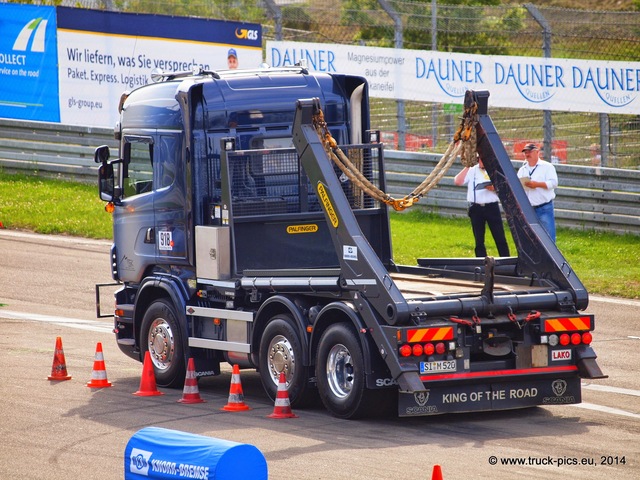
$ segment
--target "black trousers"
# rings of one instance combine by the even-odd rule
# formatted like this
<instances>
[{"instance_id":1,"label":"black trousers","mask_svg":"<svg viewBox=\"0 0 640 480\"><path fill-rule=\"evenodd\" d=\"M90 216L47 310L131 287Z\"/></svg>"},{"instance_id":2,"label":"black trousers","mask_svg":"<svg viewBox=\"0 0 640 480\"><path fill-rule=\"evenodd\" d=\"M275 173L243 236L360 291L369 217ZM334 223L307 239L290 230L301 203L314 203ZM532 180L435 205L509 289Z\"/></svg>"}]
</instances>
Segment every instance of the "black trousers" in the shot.
<instances>
[{"instance_id":1,"label":"black trousers","mask_svg":"<svg viewBox=\"0 0 640 480\"><path fill-rule=\"evenodd\" d=\"M469 208L468 212L471 222L475 243L475 253L476 257L487 257L487 252L485 242L485 225L488 225L495 242L500 257L506 257L510 256L509 248L506 239L499 206L499 202L481 205L473 203Z\"/></svg>"}]
</instances>

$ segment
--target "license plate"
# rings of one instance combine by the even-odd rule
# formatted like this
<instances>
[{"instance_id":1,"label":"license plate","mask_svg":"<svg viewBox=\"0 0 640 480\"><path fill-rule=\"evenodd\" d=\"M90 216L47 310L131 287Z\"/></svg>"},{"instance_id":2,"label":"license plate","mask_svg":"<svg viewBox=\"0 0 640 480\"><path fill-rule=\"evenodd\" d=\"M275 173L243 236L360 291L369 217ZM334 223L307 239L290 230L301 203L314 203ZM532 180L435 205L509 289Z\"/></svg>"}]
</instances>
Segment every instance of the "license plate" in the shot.
<instances>
[{"instance_id":1,"label":"license plate","mask_svg":"<svg viewBox=\"0 0 640 480\"><path fill-rule=\"evenodd\" d=\"M456 370L456 360L449 360L446 361L420 362L420 374L432 373L453 372L457 371Z\"/></svg>"}]
</instances>

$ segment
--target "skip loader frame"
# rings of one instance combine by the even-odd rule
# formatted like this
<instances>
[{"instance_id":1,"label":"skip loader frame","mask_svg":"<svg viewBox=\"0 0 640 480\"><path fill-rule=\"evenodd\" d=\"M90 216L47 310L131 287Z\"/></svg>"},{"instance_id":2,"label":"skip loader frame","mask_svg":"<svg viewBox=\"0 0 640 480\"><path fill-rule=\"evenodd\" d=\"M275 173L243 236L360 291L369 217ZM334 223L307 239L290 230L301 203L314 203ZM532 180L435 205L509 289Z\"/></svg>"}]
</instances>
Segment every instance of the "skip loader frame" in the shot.
<instances>
[{"instance_id":1,"label":"skip loader frame","mask_svg":"<svg viewBox=\"0 0 640 480\"><path fill-rule=\"evenodd\" d=\"M423 335L429 336L434 329L452 341L460 338L462 325L477 332L505 318L520 329L530 329L517 353L516 369L502 368L496 371L422 375L417 362L386 362L392 378L399 386L399 414L405 416L461 411L519 408L533 405L577 403L581 401L579 374L593 379L604 376L595 362L595 354L589 345L581 345L575 352L577 366L555 366L548 365L546 345L535 345L535 338L548 331L547 323L565 322L571 328L593 326L593 316L553 319L544 319L539 309L586 308L588 301L587 292L537 220L490 118L487 114L488 92L467 92L467 102L476 102L478 109L478 149L505 209L519 255L516 265L513 258L497 259L489 257L482 260L484 284L477 297L447 298L408 302L362 236L344 196L327 194L323 204L327 218L334 226L332 239L337 251L349 247L358 252L358 261L342 256L341 261L342 285L360 285L352 290L352 301L384 360L388 359L400 341ZM341 192L325 150L313 124L315 112L320 108L317 100L299 101L293 133L295 144L306 172L319 191ZM546 279L563 288L527 294L493 295L496 270L506 268L527 275L533 284L538 272L543 272ZM469 273L456 272L459 277L477 277L480 262L471 260L418 259L424 270L396 266L396 271L440 275L442 269L460 269ZM455 357L456 371L465 370L465 349L457 347ZM445 323L429 321L429 316L444 315L457 326L454 330ZM497 350L502 338L489 336L485 342L489 348L493 337Z\"/></svg>"}]
</instances>

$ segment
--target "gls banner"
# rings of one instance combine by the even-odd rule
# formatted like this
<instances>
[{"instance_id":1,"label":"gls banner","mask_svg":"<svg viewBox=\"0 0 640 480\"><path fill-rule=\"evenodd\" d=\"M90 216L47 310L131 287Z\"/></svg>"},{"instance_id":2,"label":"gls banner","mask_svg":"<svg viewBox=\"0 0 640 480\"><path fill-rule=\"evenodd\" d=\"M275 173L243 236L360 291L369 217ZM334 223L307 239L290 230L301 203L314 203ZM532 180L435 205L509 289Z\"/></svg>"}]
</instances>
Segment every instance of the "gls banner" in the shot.
<instances>
[{"instance_id":1,"label":"gls banner","mask_svg":"<svg viewBox=\"0 0 640 480\"><path fill-rule=\"evenodd\" d=\"M491 94L490 101L493 106L541 110L570 111L628 114L640 114L640 62L617 62L508 56L494 56L342 45L267 41L266 61L274 67L293 65L303 60L310 70L356 74L368 78L371 97L447 103L463 103L465 90L488 90Z\"/></svg>"},{"instance_id":2,"label":"gls banner","mask_svg":"<svg viewBox=\"0 0 640 480\"><path fill-rule=\"evenodd\" d=\"M228 68L228 55L233 52L238 68L257 68L262 60L262 37L261 26L256 24L184 17L125 13L58 7L57 14L61 124L113 127L118 119L117 105L122 93L151 82L150 73L157 68L170 72L190 71L199 67L208 70L223 70Z\"/></svg>"},{"instance_id":3,"label":"gls banner","mask_svg":"<svg viewBox=\"0 0 640 480\"><path fill-rule=\"evenodd\" d=\"M10 4L0 4L0 86L0 117L28 120L58 122L59 117L56 35L56 16L54 7Z\"/></svg>"}]
</instances>

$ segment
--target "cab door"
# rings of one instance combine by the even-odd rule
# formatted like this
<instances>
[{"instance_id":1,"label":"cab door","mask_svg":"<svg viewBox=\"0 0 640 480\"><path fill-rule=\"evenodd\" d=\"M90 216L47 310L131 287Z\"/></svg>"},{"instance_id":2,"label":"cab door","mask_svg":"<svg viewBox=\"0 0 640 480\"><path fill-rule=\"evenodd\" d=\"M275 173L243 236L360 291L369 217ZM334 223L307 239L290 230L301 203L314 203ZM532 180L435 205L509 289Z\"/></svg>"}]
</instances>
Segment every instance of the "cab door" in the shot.
<instances>
[{"instance_id":1,"label":"cab door","mask_svg":"<svg viewBox=\"0 0 640 480\"><path fill-rule=\"evenodd\" d=\"M116 251L116 265L119 279L124 282L139 282L147 268L156 262L156 254L155 239L148 237L154 233L155 225L153 190L153 165L154 139L150 134L137 133L123 135L121 146L122 162L118 165L121 170L116 177L117 189L120 193L121 200L115 204L113 227L114 244Z\"/></svg>"},{"instance_id":2,"label":"cab door","mask_svg":"<svg viewBox=\"0 0 640 480\"><path fill-rule=\"evenodd\" d=\"M156 262L161 265L181 265L189 263L189 247L190 241L188 224L189 220L190 201L186 189L185 153L183 147L183 139L182 132L170 131L156 133L154 138L153 165L153 177L154 221L154 231L156 250Z\"/></svg>"},{"instance_id":3,"label":"cab door","mask_svg":"<svg viewBox=\"0 0 640 480\"><path fill-rule=\"evenodd\" d=\"M185 192L185 171L183 167L182 138L181 132L169 131L160 133L148 131L124 134L122 145L123 158L121 167L123 171L121 189L123 195L114 212L114 242L117 247L117 269L121 281L140 282L145 273L159 266L163 270L170 270L170 266L188 263L187 211L188 203Z\"/></svg>"}]
</instances>

